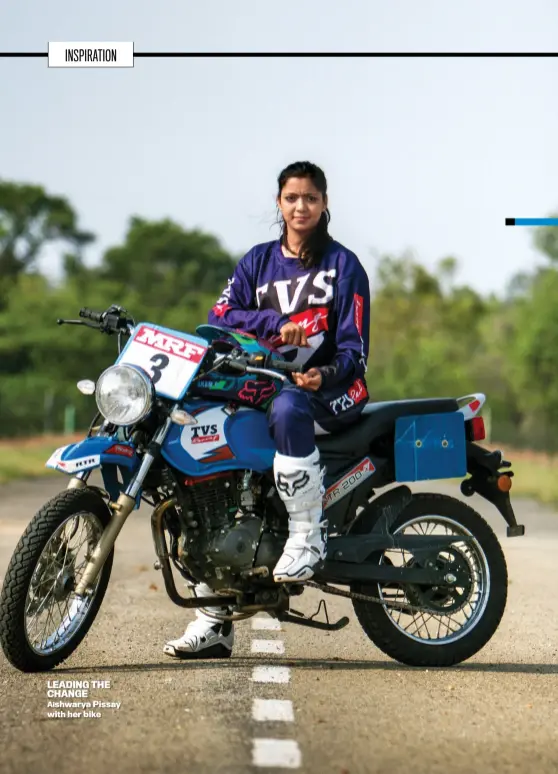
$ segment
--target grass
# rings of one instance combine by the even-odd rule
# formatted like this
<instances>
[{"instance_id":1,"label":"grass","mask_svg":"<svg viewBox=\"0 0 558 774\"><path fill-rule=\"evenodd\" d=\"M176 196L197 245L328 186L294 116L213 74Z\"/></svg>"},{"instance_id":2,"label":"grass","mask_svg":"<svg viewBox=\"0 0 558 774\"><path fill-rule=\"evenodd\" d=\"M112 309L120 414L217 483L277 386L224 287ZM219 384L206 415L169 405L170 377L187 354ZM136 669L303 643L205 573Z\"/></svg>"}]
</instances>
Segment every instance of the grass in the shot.
<instances>
[{"instance_id":1,"label":"grass","mask_svg":"<svg viewBox=\"0 0 558 774\"><path fill-rule=\"evenodd\" d=\"M542 503L550 505L558 505L558 456L552 456L544 453L525 450L511 450L503 446L504 458L512 463L512 468L514 475L512 485L511 495L532 498ZM499 448L497 444L493 444L493 448Z\"/></svg>"},{"instance_id":2,"label":"grass","mask_svg":"<svg viewBox=\"0 0 558 774\"><path fill-rule=\"evenodd\" d=\"M59 446L77 441L83 438L85 433L64 436L42 436L24 439L5 439L0 441L0 485L13 480L60 475L56 471L46 468L45 463L55 449ZM514 475L511 493L513 497L528 497L549 505L558 505L558 456L553 457L539 452L512 450L503 446L505 459L511 461ZM492 443L489 448L499 448L498 443Z\"/></svg>"},{"instance_id":3,"label":"grass","mask_svg":"<svg viewBox=\"0 0 558 774\"><path fill-rule=\"evenodd\" d=\"M18 439L4 439L0 441L0 485L14 480L61 475L56 471L45 467L46 462L57 447L83 439L85 433L64 436L40 436L32 438Z\"/></svg>"}]
</instances>

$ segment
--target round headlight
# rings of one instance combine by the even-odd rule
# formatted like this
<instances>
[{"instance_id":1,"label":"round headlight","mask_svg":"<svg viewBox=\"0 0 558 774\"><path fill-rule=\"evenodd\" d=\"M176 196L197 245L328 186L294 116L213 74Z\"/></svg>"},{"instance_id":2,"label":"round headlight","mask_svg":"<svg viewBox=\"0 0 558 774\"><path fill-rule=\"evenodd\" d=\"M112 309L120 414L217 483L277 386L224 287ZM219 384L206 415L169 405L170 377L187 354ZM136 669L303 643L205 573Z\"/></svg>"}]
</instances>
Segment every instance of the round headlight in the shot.
<instances>
[{"instance_id":1,"label":"round headlight","mask_svg":"<svg viewBox=\"0 0 558 774\"><path fill-rule=\"evenodd\" d=\"M116 365L108 368L102 373L97 382L95 393L96 400L99 411L112 424L123 426L133 425L145 417L151 410L154 399L154 388L153 383L148 375L142 371L130 365Z\"/></svg>"}]
</instances>

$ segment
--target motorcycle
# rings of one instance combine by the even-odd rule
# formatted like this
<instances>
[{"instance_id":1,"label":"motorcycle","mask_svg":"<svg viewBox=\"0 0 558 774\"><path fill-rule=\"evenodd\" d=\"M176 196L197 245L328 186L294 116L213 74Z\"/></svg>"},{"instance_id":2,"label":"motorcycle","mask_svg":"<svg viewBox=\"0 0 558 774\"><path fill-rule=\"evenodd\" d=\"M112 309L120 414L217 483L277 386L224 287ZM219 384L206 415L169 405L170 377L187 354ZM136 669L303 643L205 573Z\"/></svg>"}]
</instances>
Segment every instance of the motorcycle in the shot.
<instances>
[{"instance_id":1,"label":"motorcycle","mask_svg":"<svg viewBox=\"0 0 558 774\"><path fill-rule=\"evenodd\" d=\"M96 379L77 382L81 393L95 396L98 411L84 440L57 448L45 464L70 476L67 487L44 504L28 524L11 557L0 596L0 643L10 664L24 672L53 670L76 650L98 615L111 575L116 540L128 516L143 503L149 504L156 562L170 600L182 608L227 607L223 620L239 621L263 611L283 622L330 631L342 630L350 618L330 622L324 600L312 616L303 615L291 604L307 587L351 599L356 618L371 641L388 656L404 664L426 667L451 666L471 657L490 640L499 626L507 601L507 567L500 543L488 523L461 499L435 493L412 493L409 482L460 478L463 495L477 493L494 505L507 523L508 537L524 535L525 526L517 524L509 496L513 474L501 451L489 451L477 443L486 437L481 410L485 395L367 403L358 421L343 432L316 436L325 472L324 510L327 521L327 555L308 582L276 584L272 574L288 535L288 515L274 485L273 469L274 447L265 413L291 373L298 369L268 343L242 332L201 324L192 335L147 322L136 323L124 308L114 305L100 313L81 308L78 320L58 320L59 324L83 324L118 338L118 358ZM202 598L178 593L173 568L188 589L203 580L214 594ZM103 487L89 481L93 470L101 471Z\"/></svg>"}]
</instances>

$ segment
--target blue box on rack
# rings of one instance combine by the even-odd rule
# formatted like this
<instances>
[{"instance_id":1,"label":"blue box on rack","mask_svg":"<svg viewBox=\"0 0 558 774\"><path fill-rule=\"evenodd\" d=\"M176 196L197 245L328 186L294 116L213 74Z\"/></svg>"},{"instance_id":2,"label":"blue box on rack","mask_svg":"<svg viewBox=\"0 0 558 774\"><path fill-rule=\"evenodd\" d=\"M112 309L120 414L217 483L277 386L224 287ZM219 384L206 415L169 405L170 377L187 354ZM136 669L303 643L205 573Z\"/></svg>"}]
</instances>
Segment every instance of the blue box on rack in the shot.
<instances>
[{"instance_id":1,"label":"blue box on rack","mask_svg":"<svg viewBox=\"0 0 558 774\"><path fill-rule=\"evenodd\" d=\"M465 418L461 412L447 413L400 417L396 420L395 441L395 465L396 481L401 482L466 477L467 470L466 442L464 424Z\"/></svg>"}]
</instances>

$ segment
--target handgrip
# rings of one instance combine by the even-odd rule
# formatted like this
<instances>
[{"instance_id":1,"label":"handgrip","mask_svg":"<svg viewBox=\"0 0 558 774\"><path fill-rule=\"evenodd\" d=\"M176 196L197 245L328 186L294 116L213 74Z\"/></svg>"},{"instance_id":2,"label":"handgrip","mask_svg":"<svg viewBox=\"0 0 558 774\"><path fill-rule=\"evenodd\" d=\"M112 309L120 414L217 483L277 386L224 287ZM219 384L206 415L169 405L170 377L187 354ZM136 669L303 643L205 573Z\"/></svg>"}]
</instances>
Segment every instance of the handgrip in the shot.
<instances>
[{"instance_id":1,"label":"handgrip","mask_svg":"<svg viewBox=\"0 0 558 774\"><path fill-rule=\"evenodd\" d=\"M88 308L81 308L79 312L79 316L83 318L90 319L96 322L101 322L103 318L103 313L94 312L94 311Z\"/></svg>"},{"instance_id":2,"label":"handgrip","mask_svg":"<svg viewBox=\"0 0 558 774\"><path fill-rule=\"evenodd\" d=\"M278 371L283 371L289 373L294 373L301 372L302 365L296 364L284 361L273 361L269 366L269 367Z\"/></svg>"},{"instance_id":3,"label":"handgrip","mask_svg":"<svg viewBox=\"0 0 558 774\"><path fill-rule=\"evenodd\" d=\"M265 368L282 372L293 373L300 372L302 366L285 361L272 359L271 357L267 357L260 355L255 355L248 360L248 365L255 367Z\"/></svg>"}]
</instances>

